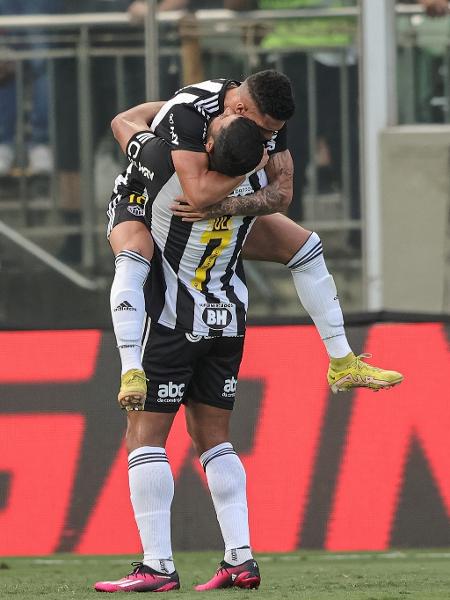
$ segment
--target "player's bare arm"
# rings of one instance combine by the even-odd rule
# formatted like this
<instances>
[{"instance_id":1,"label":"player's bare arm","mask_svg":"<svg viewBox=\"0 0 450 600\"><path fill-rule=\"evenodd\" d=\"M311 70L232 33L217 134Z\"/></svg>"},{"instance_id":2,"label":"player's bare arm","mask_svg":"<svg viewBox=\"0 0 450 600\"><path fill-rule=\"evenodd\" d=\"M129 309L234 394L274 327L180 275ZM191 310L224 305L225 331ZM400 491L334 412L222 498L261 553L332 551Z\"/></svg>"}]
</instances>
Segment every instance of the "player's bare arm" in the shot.
<instances>
[{"instance_id":1,"label":"player's bare arm","mask_svg":"<svg viewBox=\"0 0 450 600\"><path fill-rule=\"evenodd\" d=\"M112 120L111 127L113 134L120 146L123 152L126 152L126 148L129 141L133 135L139 132L150 129L149 126L159 111L165 103L165 101L158 101L156 102L149 102L141 104L119 114Z\"/></svg>"},{"instance_id":2,"label":"player's bare arm","mask_svg":"<svg viewBox=\"0 0 450 600\"><path fill-rule=\"evenodd\" d=\"M184 197L191 206L196 209L201 209L222 200L245 180L245 176L232 177L213 171L209 171L209 160L207 154L182 150L172 151L172 159L183 190Z\"/></svg>"},{"instance_id":3,"label":"player's bare arm","mask_svg":"<svg viewBox=\"0 0 450 600\"><path fill-rule=\"evenodd\" d=\"M172 150L172 157L173 163L182 187L184 200L196 210L200 210L207 206L221 201L245 180L246 175L241 175L234 177L216 172L212 166L214 162L215 136L219 134L222 128L227 126L234 120L243 118L227 108L223 113L211 121L208 130L208 138L205 145L205 152L195 152L188 150ZM257 169L263 168L269 159L268 155L265 150Z\"/></svg>"},{"instance_id":4,"label":"player's bare arm","mask_svg":"<svg viewBox=\"0 0 450 600\"><path fill-rule=\"evenodd\" d=\"M173 205L172 209L175 215L182 217L185 221L192 221L202 218L214 218L225 214L230 215L246 215L257 216L286 211L292 199L293 189L293 163L291 153L287 150L275 154L270 157L265 169L269 181L269 185L255 193L244 196L228 197L212 206L208 206L201 211L195 211L190 204L177 203Z\"/></svg>"}]
</instances>

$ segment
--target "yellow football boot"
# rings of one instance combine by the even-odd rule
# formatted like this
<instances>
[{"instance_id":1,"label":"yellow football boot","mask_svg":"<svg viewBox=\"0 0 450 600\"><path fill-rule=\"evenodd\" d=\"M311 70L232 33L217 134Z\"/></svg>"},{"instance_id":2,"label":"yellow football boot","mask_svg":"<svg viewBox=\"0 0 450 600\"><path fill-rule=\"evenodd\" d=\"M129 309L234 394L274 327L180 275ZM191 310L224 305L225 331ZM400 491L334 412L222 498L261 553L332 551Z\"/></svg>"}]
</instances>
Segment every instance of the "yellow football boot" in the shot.
<instances>
[{"instance_id":1,"label":"yellow football boot","mask_svg":"<svg viewBox=\"0 0 450 600\"><path fill-rule=\"evenodd\" d=\"M121 376L121 384L120 391L118 395L118 401L121 408L128 411L137 410L144 410L144 405L147 393L147 380L144 371L140 369L130 369Z\"/></svg>"},{"instance_id":2,"label":"yellow football boot","mask_svg":"<svg viewBox=\"0 0 450 600\"><path fill-rule=\"evenodd\" d=\"M370 358L372 354L362 354L356 357L352 352L345 357L338 359L331 358L327 375L327 379L333 393L347 391L353 388L362 387L366 387L376 391L389 388L399 384L403 381L403 375L397 372L374 367L360 359L365 358Z\"/></svg>"}]
</instances>

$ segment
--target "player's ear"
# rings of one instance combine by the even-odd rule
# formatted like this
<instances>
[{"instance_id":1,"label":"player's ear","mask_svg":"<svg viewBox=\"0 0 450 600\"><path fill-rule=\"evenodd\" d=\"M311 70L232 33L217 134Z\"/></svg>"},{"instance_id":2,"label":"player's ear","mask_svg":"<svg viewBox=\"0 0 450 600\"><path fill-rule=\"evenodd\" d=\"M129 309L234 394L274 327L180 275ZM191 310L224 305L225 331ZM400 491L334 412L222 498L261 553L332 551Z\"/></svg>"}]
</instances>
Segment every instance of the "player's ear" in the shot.
<instances>
[{"instance_id":1,"label":"player's ear","mask_svg":"<svg viewBox=\"0 0 450 600\"><path fill-rule=\"evenodd\" d=\"M238 101L235 107L234 108L234 112L237 114L242 115L245 113L246 109L246 108L242 101Z\"/></svg>"},{"instance_id":2,"label":"player's ear","mask_svg":"<svg viewBox=\"0 0 450 600\"><path fill-rule=\"evenodd\" d=\"M205 144L205 148L207 153L209 154L213 152L214 142L214 140L212 136L209 136Z\"/></svg>"}]
</instances>

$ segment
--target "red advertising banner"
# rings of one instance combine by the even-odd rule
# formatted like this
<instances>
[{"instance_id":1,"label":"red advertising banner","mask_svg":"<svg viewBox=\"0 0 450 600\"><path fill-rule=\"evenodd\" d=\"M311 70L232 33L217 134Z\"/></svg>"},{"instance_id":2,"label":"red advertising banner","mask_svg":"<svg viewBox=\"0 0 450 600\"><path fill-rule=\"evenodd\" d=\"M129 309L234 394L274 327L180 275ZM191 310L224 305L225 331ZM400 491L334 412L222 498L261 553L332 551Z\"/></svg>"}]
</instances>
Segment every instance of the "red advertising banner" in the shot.
<instances>
[{"instance_id":1,"label":"red advertising banner","mask_svg":"<svg viewBox=\"0 0 450 600\"><path fill-rule=\"evenodd\" d=\"M385 324L347 329L354 351L373 353L373 363L403 372L406 381L392 390L376 393L363 389L334 396L326 383L327 355L313 326L249 327L239 381L237 401L232 423L232 441L246 468L252 541L255 551L287 551L302 547L336 550L378 550L396 546L450 546L450 401L445 379L450 365L449 328L439 323L419 324ZM141 550L129 500L126 453L123 440L126 418L116 405L119 369L113 334L91 331L0 332L0 555L39 555L62 551L81 553L137 553ZM173 539L175 550L221 548L220 535L204 476L187 434L182 409L175 421L167 449L176 484L173 512Z\"/></svg>"}]
</instances>

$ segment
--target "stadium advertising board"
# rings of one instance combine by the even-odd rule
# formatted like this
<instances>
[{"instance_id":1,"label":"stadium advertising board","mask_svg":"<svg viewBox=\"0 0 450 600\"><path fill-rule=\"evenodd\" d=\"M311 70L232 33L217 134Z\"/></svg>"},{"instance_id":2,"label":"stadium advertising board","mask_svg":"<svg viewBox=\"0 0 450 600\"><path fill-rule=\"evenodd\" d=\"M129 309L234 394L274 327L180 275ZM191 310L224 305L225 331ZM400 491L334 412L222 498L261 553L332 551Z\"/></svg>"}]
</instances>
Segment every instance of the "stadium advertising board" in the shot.
<instances>
[{"instance_id":1,"label":"stadium advertising board","mask_svg":"<svg viewBox=\"0 0 450 600\"><path fill-rule=\"evenodd\" d=\"M450 364L449 327L438 323L388 324L349 328L349 338L356 351L373 353L377 364L403 372L406 380L396 389L375 393L365 390L333 396L326 383L327 358L316 331L312 326L250 327L238 387L237 405L233 420L232 440L246 467L253 548L257 551L289 551L298 548L323 548L336 551L379 550L402 546L450 546L450 408L447 378ZM63 551L85 554L106 553L138 553L140 547L129 501L126 454L123 439L125 418L116 404L119 368L113 335L95 331L0 332L0 555L40 555ZM167 450L176 482L172 521L174 550L221 549L219 532L203 473L190 445L181 411L177 416Z\"/></svg>"}]
</instances>

